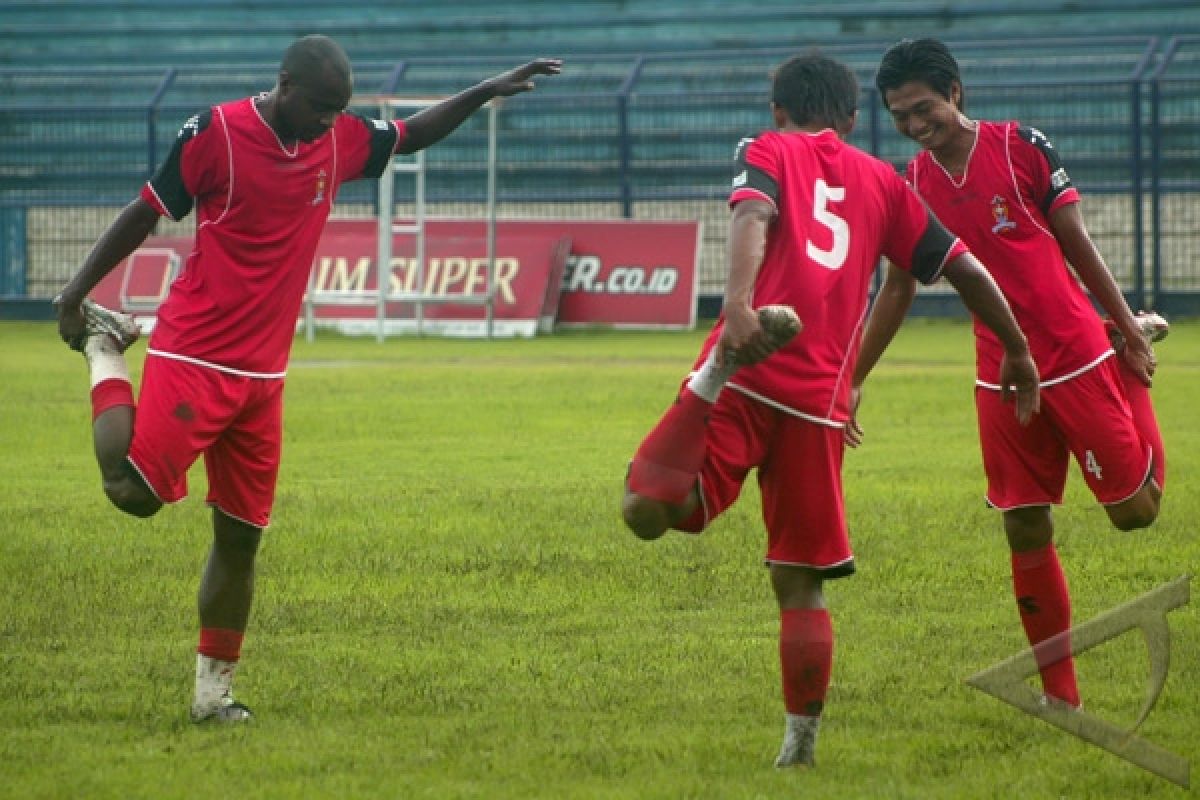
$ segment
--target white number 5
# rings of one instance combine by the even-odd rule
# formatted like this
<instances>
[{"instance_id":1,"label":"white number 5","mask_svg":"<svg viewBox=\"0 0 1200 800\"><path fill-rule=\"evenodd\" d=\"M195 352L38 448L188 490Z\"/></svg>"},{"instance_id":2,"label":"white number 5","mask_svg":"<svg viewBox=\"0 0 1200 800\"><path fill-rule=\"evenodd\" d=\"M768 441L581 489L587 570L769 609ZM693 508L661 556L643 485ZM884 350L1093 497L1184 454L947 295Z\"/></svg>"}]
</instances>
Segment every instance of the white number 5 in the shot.
<instances>
[{"instance_id":1,"label":"white number 5","mask_svg":"<svg viewBox=\"0 0 1200 800\"><path fill-rule=\"evenodd\" d=\"M848 253L850 233L847 222L828 209L829 201L840 202L845 198L845 187L829 187L823 179L818 179L814 185L813 215L815 220L829 229L832 234L832 248L828 250L820 250L810 239L806 244L806 251L809 258L826 268L832 270L840 269L844 264Z\"/></svg>"}]
</instances>

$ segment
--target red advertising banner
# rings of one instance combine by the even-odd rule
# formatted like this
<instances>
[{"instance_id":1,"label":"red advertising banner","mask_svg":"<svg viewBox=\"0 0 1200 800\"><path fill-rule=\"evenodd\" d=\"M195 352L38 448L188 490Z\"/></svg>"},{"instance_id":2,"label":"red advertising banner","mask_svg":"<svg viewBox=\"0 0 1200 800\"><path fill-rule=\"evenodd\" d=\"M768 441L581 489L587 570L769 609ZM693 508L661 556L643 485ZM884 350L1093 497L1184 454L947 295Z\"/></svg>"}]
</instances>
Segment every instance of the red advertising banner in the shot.
<instances>
[{"instance_id":1,"label":"red advertising banner","mask_svg":"<svg viewBox=\"0 0 1200 800\"><path fill-rule=\"evenodd\" d=\"M487 240L476 232L484 226L474 223L475 235L466 235L462 226L450 235L434 235L427 229L423 267L416 264L414 236L395 236L387 286L388 296L419 295L427 299L421 306L420 330L452 335L485 336L487 312L482 302L488 286ZM497 237L492 285L494 302L492 336L531 336L553 324L562 278L570 248L570 238L550 230ZM321 324L333 324L349 333L377 332L378 285L376 223L369 221L331 222L322 236L314 262L314 319ZM384 332L412 332L418 329L416 305L412 302L387 301Z\"/></svg>"},{"instance_id":2,"label":"red advertising banner","mask_svg":"<svg viewBox=\"0 0 1200 800\"><path fill-rule=\"evenodd\" d=\"M557 322L566 326L608 325L626 328L671 328L690 329L695 326L701 227L699 221L639 221L622 220L555 220L503 221L498 223L498 230L517 229L524 231L557 232L571 236L571 254L567 261Z\"/></svg>"},{"instance_id":3,"label":"red advertising banner","mask_svg":"<svg viewBox=\"0 0 1200 800\"><path fill-rule=\"evenodd\" d=\"M692 328L695 322L700 224L694 221L566 220L522 220L497 222L493 279L494 335L532 335L555 324L570 326L605 325L628 328ZM416 265L414 235L396 234L389 274L389 294L417 294L433 299L421 305L423 324L432 330L469 335L481 333L486 310L479 300L487 286L486 227L480 220L437 219L426 222L426 248L424 269ZM330 220L322 237L313 263L315 322L360 332L375 331L377 313L376 224L374 220ZM92 293L98 302L142 316L152 315L193 247L191 238L154 237L102 281ZM388 302L386 308L388 331L411 328L416 309L411 302Z\"/></svg>"}]
</instances>

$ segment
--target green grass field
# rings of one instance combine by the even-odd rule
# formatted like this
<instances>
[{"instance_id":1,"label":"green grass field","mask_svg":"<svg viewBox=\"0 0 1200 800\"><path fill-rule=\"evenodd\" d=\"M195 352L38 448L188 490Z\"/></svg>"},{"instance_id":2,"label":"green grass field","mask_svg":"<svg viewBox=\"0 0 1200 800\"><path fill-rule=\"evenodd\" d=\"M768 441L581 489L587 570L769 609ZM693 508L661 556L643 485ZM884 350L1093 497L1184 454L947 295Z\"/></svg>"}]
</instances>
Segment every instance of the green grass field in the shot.
<instances>
[{"instance_id":1,"label":"green grass field","mask_svg":"<svg viewBox=\"0 0 1200 800\"><path fill-rule=\"evenodd\" d=\"M288 389L284 461L274 519L261 551L259 589L237 689L259 718L243 729L196 728L187 722L196 634L195 589L210 537L202 467L192 472L192 497L146 522L127 518L107 505L91 455L85 367L46 324L0 324L0 798L1022 798L1171 798L1184 790L966 686L964 679L1025 647L1011 592L1008 559L998 516L985 508L972 401L972 339L966 323L910 321L869 385L862 416L868 439L845 463L847 502L859 573L827 588L838 642L815 771L776 771L770 766L782 734L775 609L761 560L764 542L755 487L704 535L641 543L623 529L617 510L626 459L668 403L703 334L586 333L501 342L324 338L296 345ZM1066 504L1056 514L1061 554L1080 622L1200 567L1200 428L1200 324L1177 324L1163 345L1155 395L1171 461L1167 497L1157 525L1132 535L1112 531L1074 470ZM1173 658L1166 689L1140 734L1187 759L1200 757L1200 630L1198 601L1171 614ZM1078 668L1087 711L1129 725L1143 699L1149 660L1140 635L1131 632L1079 657Z\"/></svg>"}]
</instances>

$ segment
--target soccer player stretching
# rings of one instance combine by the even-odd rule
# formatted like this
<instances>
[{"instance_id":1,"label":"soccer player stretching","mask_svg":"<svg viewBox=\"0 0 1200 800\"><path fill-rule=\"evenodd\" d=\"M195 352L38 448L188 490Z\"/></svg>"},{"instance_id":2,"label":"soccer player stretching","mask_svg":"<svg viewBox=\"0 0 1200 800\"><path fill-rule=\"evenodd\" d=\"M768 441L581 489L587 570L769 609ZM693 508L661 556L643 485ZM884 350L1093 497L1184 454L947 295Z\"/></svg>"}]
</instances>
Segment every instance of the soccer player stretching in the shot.
<instances>
[{"instance_id":1,"label":"soccer player stretching","mask_svg":"<svg viewBox=\"0 0 1200 800\"><path fill-rule=\"evenodd\" d=\"M847 66L815 52L783 63L772 80L771 109L776 129L739 143L733 188L728 277L722 317L702 348L694 370L671 407L639 447L631 463L623 503L623 519L638 537L655 540L669 528L698 533L734 502L750 470L757 468L767 535L766 561L781 615L780 653L787 728L776 766L810 765L832 665L833 633L822 590L823 581L854 573L842 495L843 428L850 416L850 381L867 310L869 282L882 254L927 284L945 276L1003 344L999 382L1017 393L1014 420L1028 421L1038 406L1037 373L1024 338L994 282L958 239L946 231L890 166L844 143L856 120L858 83Z\"/></svg>"},{"instance_id":2,"label":"soccer player stretching","mask_svg":"<svg viewBox=\"0 0 1200 800\"><path fill-rule=\"evenodd\" d=\"M393 152L413 153L442 139L491 98L530 90L533 75L559 73L561 61L538 60L486 80L403 121L386 122L344 113L352 94L352 68L342 48L324 36L308 36L293 43L284 54L275 87L267 93L213 107L187 121L158 172L101 236L80 270L56 299L61 338L86 356L92 385L93 439L106 495L119 510L144 518L187 495L186 471L203 453L209 482L207 501L213 510L214 541L198 591L200 629L192 720L240 721L251 717L248 708L233 700L231 686L251 608L257 550L273 504L281 444L283 382L299 312L318 240L341 182L379 176ZM139 335L132 319L86 300L89 290L144 242L162 215L181 220L195 207L197 215L195 246L161 308L148 347L137 411L123 352Z\"/></svg>"},{"instance_id":3,"label":"soccer player stretching","mask_svg":"<svg viewBox=\"0 0 1200 800\"><path fill-rule=\"evenodd\" d=\"M1149 526L1157 517L1165 474L1164 450L1148 389L1156 364L1151 342L1167 335L1166 322L1156 314L1133 314L1088 233L1079 208L1079 197L1052 145L1040 131L1016 123L973 120L964 114L964 91L956 61L941 41L927 39L897 43L885 53L875 81L897 130L925 148L907 165L908 180L939 218L978 255L1008 299L1040 370L1042 410L1030 426L1017 426L999 404L1001 344L986 326L975 324L977 361L976 404L989 504L1001 511L1010 549L1014 594L1027 637L1033 646L1070 629L1069 591L1053 540L1051 505L1061 503L1070 455L1075 455L1090 489L1117 528L1125 531ZM860 386L907 309L917 286L901 270L888 272L866 334L854 385ZM1080 700L1067 635L1037 653L1046 699L1078 707ZM1075 273L1111 318L1109 331L1074 276Z\"/></svg>"}]
</instances>

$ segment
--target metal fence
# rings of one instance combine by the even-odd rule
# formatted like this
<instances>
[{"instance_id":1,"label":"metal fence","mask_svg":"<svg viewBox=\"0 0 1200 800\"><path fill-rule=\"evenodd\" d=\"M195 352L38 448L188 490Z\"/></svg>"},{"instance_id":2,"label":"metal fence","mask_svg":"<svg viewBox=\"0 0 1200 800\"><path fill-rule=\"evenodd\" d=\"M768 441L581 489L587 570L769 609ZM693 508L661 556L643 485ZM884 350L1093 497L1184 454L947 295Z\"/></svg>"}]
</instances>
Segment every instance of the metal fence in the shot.
<instances>
[{"instance_id":1,"label":"metal fence","mask_svg":"<svg viewBox=\"0 0 1200 800\"><path fill-rule=\"evenodd\" d=\"M1044 131L1056 144L1084 198L1089 227L1132 304L1180 314L1200 314L1200 77L1200 36L1153 36L948 42L962 64L970 114L987 119L1019 119ZM750 50L574 57L564 74L505 104L499 115L499 217L522 217L702 219L704 224L700 292L718 294L723 284L727 192L734 143L770 125L767 100L770 69L795 52L792 47ZM0 69L0 296L49 298L76 269L94 240L164 157L182 121L207 105L271 88L276 65L259 63L164 69ZM477 215L483 201L486 126L480 117L428 152L428 199L434 215ZM512 65L506 56L357 64L356 84L364 93L444 95ZM902 167L916 147L895 132L873 89L873 73L886 41L824 48L855 68L863 85L860 120L851 142ZM374 216L373 186L366 182L343 187L335 213L344 216ZM163 233L190 233L191 223L164 223ZM402 204L410 187L397 183L396 196Z\"/></svg>"}]
</instances>

